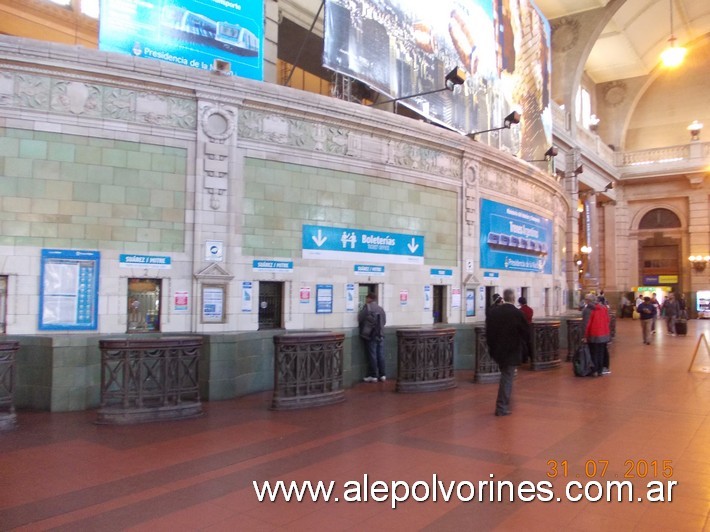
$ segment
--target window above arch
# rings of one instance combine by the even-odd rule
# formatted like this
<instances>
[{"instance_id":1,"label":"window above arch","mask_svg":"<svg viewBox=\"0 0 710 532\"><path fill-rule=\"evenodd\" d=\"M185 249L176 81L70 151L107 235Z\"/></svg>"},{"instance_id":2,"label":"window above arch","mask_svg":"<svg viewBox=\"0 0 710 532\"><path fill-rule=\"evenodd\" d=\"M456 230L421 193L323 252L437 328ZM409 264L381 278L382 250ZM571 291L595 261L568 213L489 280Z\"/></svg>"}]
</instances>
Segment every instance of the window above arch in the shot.
<instances>
[{"instance_id":1,"label":"window above arch","mask_svg":"<svg viewBox=\"0 0 710 532\"><path fill-rule=\"evenodd\" d=\"M668 209L662 208L657 208L650 211L644 215L639 224L639 229L656 229L679 228L682 226L680 220L677 215Z\"/></svg>"}]
</instances>

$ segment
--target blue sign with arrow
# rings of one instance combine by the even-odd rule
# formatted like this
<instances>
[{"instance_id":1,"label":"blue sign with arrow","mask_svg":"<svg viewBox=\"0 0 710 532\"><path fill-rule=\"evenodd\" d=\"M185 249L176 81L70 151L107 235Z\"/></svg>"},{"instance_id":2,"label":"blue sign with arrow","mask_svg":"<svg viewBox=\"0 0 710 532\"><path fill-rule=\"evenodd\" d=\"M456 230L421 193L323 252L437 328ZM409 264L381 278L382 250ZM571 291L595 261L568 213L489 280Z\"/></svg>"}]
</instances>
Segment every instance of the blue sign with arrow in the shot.
<instances>
[{"instance_id":1,"label":"blue sign with arrow","mask_svg":"<svg viewBox=\"0 0 710 532\"><path fill-rule=\"evenodd\" d=\"M424 256L424 236L363 230L350 228L340 228L323 226L303 225L302 238L303 258L359 260L372 260L374 254L379 262L412 264L423 264Z\"/></svg>"}]
</instances>

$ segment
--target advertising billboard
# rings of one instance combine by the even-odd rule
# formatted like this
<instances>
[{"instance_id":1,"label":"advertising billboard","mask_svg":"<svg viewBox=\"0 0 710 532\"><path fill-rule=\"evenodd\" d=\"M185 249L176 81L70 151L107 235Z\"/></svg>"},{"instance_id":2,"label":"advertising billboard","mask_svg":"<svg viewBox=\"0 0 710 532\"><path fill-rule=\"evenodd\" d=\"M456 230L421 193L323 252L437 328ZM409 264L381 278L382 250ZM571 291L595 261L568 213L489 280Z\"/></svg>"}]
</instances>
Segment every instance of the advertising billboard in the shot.
<instances>
[{"instance_id":1,"label":"advertising billboard","mask_svg":"<svg viewBox=\"0 0 710 532\"><path fill-rule=\"evenodd\" d=\"M217 69L224 73L259 80L263 80L263 2L259 0L101 0L99 26L99 49L155 59L206 70Z\"/></svg>"},{"instance_id":2,"label":"advertising billboard","mask_svg":"<svg viewBox=\"0 0 710 532\"><path fill-rule=\"evenodd\" d=\"M531 212L504 204L481 198L481 232L480 237L481 269L496 269L514 271L524 271L551 274L553 259L553 228L551 220Z\"/></svg>"},{"instance_id":3,"label":"advertising billboard","mask_svg":"<svg viewBox=\"0 0 710 532\"><path fill-rule=\"evenodd\" d=\"M441 0L434 2L416 2L401 0L326 0L324 59L325 67L362 81L393 99L445 88L445 76L455 67L463 68L468 74L467 82L451 91L445 90L400 101L435 122L465 134L502 126L504 117L515 109L523 116L519 127L488 134L485 140L500 142L500 147L526 159L541 159L552 142L552 122L550 106L550 25L531 0Z\"/></svg>"}]
</instances>

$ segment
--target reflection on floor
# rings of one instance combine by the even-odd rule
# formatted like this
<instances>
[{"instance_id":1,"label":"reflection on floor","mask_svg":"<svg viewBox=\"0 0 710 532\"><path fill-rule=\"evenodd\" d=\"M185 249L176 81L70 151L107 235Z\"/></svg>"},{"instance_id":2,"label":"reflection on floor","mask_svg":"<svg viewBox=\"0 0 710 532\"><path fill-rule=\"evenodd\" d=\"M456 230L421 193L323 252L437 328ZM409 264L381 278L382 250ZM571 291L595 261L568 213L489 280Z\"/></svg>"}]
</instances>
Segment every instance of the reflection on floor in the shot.
<instances>
[{"instance_id":1,"label":"reflection on floor","mask_svg":"<svg viewBox=\"0 0 710 532\"><path fill-rule=\"evenodd\" d=\"M506 418L492 415L497 385L471 383L471 373L461 373L457 389L427 394L394 394L395 382L360 384L347 391L345 404L291 412L269 411L270 393L259 394L232 401L205 403L206 416L196 420L122 427L92 425L95 413L18 413L19 429L0 435L0 530L241 530L491 530L710 530L710 373L687 370L702 330L710 341L710 322L690 320L688 337L670 337L660 326L651 346L643 345L639 322L619 319L617 338L612 347L611 375L576 379L569 363L552 372L520 371L514 386L514 413ZM283 502L258 502L253 482L278 481L335 481L331 502ZM595 499L610 481L633 481L632 502L569 502L564 491L569 482L571 498L587 494ZM648 502L649 482L660 483L667 498L670 481L672 502ZM516 502L509 502L509 484L500 484L506 502L491 501L490 483L510 480ZM696 365L710 367L710 353L702 346ZM393 509L392 483L397 481L394 492L402 499L410 489L410 498ZM361 502L346 502L355 498L359 485ZM615 498L620 485L609 484Z\"/></svg>"}]
</instances>

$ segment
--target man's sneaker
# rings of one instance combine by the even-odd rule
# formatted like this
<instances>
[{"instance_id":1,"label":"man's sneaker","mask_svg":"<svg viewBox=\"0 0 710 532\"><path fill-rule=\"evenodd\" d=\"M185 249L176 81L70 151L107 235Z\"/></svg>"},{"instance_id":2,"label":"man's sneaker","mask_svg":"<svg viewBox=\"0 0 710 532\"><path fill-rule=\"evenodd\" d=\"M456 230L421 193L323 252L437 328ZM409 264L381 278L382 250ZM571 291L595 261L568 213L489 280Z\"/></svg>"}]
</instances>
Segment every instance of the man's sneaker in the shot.
<instances>
[{"instance_id":1,"label":"man's sneaker","mask_svg":"<svg viewBox=\"0 0 710 532\"><path fill-rule=\"evenodd\" d=\"M377 378L375 377L370 377L368 376L363 379L364 382L372 383L373 382L377 382Z\"/></svg>"},{"instance_id":2,"label":"man's sneaker","mask_svg":"<svg viewBox=\"0 0 710 532\"><path fill-rule=\"evenodd\" d=\"M609 374L612 372L607 368L603 368L602 370L602 374Z\"/></svg>"},{"instance_id":3,"label":"man's sneaker","mask_svg":"<svg viewBox=\"0 0 710 532\"><path fill-rule=\"evenodd\" d=\"M378 379L382 382L386 381L386 376L382 376Z\"/></svg>"}]
</instances>

